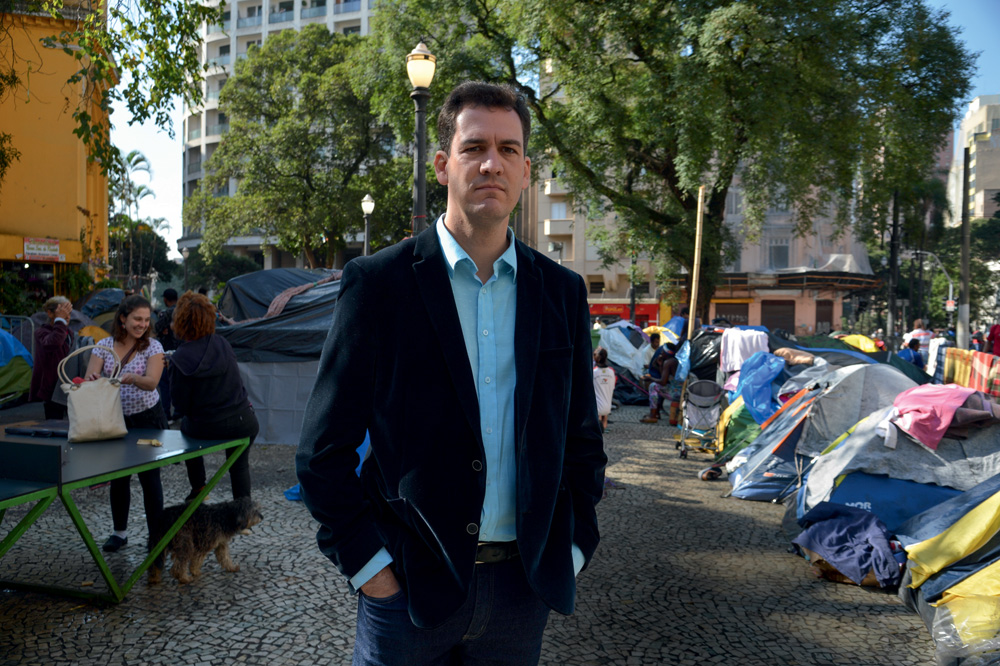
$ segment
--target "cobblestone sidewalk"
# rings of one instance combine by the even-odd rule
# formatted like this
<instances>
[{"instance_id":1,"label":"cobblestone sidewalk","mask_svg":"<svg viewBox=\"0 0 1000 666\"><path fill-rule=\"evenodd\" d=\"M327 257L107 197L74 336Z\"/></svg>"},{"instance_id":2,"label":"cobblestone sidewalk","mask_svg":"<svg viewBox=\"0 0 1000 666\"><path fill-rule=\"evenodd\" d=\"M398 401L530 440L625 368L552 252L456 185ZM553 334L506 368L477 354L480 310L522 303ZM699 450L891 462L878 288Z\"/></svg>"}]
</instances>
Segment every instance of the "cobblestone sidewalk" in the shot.
<instances>
[{"instance_id":1,"label":"cobblestone sidewalk","mask_svg":"<svg viewBox=\"0 0 1000 666\"><path fill-rule=\"evenodd\" d=\"M577 611L572 617L552 616L544 639L543 665L686 665L725 664L733 666L932 666L933 646L920 619L889 593L815 580L804 561L788 553L780 529L783 506L721 498L729 484L697 480L696 471L707 465L708 456L696 453L681 461L669 439L673 431L667 426L638 424L645 409L629 406L615 411L607 436L609 493L599 507L603 541L590 567L579 578ZM263 505L264 522L249 535L235 538L231 552L243 570L234 574L223 572L210 556L200 581L183 587L168 576L157 588L138 583L121 605L102 607L67 598L0 590L0 664L183 664L211 666L233 664L350 664L355 604L339 574L316 550L315 525L300 503L287 501L281 492L295 484L292 446L257 446L252 453L255 498ZM55 504L0 562L0 578L101 586L102 581L61 505ZM74 497L100 543L110 527L107 488L79 491ZM183 465L170 465L162 472L167 504L179 502L188 492ZM143 537L107 558L120 574L142 561ZM131 533L140 536L144 525L139 484L133 481ZM0 536L25 513L21 507L5 516ZM217 502L229 498L228 479L208 499ZM0 411L0 423L11 420Z\"/></svg>"}]
</instances>

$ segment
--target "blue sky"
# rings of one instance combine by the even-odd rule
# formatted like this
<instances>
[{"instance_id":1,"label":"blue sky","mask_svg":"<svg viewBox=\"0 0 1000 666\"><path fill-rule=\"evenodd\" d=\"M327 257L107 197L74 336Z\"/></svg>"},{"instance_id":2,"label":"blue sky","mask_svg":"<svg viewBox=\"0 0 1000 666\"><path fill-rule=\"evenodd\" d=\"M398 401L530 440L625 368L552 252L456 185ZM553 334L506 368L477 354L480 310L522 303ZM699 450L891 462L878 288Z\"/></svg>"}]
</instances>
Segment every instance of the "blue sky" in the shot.
<instances>
[{"instance_id":1,"label":"blue sky","mask_svg":"<svg viewBox=\"0 0 1000 666\"><path fill-rule=\"evenodd\" d=\"M182 115L179 102L173 114L176 135L173 140L151 123L141 126L127 126L127 111L119 108L114 114L116 127L113 134L114 142L125 152L135 149L141 150L152 163L152 177L147 183L157 195L146 199L140 204L140 214L144 217L165 217L171 226L165 232L172 257L180 258L175 245L182 232L181 212L182 208L182 158L183 146L180 137ZM1000 0L926 0L930 6L947 10L951 13L950 24L961 29L961 37L971 51L980 52L977 72L973 80L971 99L979 95L1000 94Z\"/></svg>"}]
</instances>

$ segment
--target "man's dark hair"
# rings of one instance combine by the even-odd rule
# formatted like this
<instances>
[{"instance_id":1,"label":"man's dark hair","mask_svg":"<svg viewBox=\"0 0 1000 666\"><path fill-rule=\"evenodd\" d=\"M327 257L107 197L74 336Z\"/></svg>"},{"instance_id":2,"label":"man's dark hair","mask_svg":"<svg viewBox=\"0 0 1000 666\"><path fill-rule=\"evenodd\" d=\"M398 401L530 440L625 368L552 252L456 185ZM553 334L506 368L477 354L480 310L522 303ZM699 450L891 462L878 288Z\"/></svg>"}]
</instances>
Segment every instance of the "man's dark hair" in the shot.
<instances>
[{"instance_id":1,"label":"man's dark hair","mask_svg":"<svg viewBox=\"0 0 1000 666\"><path fill-rule=\"evenodd\" d=\"M659 341L661 337L659 333L652 333L650 336L650 341Z\"/></svg>"},{"instance_id":2,"label":"man's dark hair","mask_svg":"<svg viewBox=\"0 0 1000 666\"><path fill-rule=\"evenodd\" d=\"M911 350L918 351L920 347L920 340L916 338L912 338L907 344L907 345Z\"/></svg>"},{"instance_id":3,"label":"man's dark hair","mask_svg":"<svg viewBox=\"0 0 1000 666\"><path fill-rule=\"evenodd\" d=\"M178 298L178 294L176 290L172 288L167 288L163 293L163 298L164 302L170 301L172 302L176 302Z\"/></svg>"},{"instance_id":4,"label":"man's dark hair","mask_svg":"<svg viewBox=\"0 0 1000 666\"><path fill-rule=\"evenodd\" d=\"M686 306L682 306L679 310L679 316L685 317L689 316L689 307L685 305Z\"/></svg>"},{"instance_id":5,"label":"man's dark hair","mask_svg":"<svg viewBox=\"0 0 1000 666\"><path fill-rule=\"evenodd\" d=\"M520 119L523 132L523 149L526 155L528 139L530 132L530 115L525 96L510 85L500 85L477 81L469 81L459 85L452 90L442 107L438 117L437 125L440 149L450 155L451 144L456 130L457 116L465 107L484 107L488 109L500 108L515 111Z\"/></svg>"}]
</instances>

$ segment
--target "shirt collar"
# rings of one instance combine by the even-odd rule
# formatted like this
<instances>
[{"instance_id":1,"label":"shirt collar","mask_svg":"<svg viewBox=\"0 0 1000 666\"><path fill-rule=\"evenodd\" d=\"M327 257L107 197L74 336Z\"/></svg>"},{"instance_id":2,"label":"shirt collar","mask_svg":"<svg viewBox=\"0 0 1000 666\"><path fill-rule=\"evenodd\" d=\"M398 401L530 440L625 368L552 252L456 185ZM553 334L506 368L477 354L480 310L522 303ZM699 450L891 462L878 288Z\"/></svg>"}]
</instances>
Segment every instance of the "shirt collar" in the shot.
<instances>
[{"instance_id":1,"label":"shirt collar","mask_svg":"<svg viewBox=\"0 0 1000 666\"><path fill-rule=\"evenodd\" d=\"M458 243L450 232L445 226L444 221L445 216L443 213L438 219L435 226L439 241L446 259L449 273L449 277L453 277L455 268L460 261L467 260L475 268L474 273L478 268L475 263L465 250ZM509 267L512 277L516 279L517 263L513 231L508 226L507 233L508 246L504 253L493 263L494 275L499 275L502 267L505 263Z\"/></svg>"}]
</instances>

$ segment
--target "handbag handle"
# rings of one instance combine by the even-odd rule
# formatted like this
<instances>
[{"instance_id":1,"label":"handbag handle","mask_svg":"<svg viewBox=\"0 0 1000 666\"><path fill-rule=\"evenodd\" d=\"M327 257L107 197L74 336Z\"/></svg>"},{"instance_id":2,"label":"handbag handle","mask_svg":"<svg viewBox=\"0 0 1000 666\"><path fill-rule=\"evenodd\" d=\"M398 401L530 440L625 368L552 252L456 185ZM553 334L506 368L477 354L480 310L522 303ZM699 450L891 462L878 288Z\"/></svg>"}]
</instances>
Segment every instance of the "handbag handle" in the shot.
<instances>
[{"instance_id":1,"label":"handbag handle","mask_svg":"<svg viewBox=\"0 0 1000 666\"><path fill-rule=\"evenodd\" d=\"M62 384L68 384L72 383L65 371L65 365L69 359L86 351L97 349L107 351L111 353L115 361L115 365L109 379L117 383L121 370L121 361L113 347L109 347L96 344L82 347L74 351L61 360L57 368L57 376Z\"/></svg>"}]
</instances>

